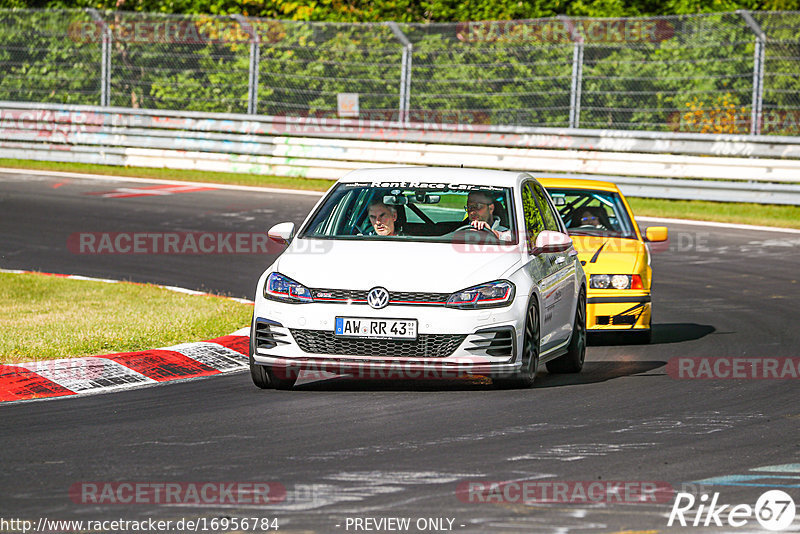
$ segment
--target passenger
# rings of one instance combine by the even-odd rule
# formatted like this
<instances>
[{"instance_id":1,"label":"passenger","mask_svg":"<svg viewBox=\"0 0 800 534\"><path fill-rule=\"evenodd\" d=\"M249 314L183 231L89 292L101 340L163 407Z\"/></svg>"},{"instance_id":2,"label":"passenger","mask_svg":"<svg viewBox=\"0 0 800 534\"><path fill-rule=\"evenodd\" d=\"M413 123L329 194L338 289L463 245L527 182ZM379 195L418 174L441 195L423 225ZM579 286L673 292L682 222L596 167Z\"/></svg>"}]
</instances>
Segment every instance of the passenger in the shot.
<instances>
[{"instance_id":1,"label":"passenger","mask_svg":"<svg viewBox=\"0 0 800 534\"><path fill-rule=\"evenodd\" d=\"M467 203L465 207L470 225L477 230L488 230L497 238L503 241L513 241L510 230L500 224L500 218L494 215L495 204L489 193L482 191L472 191L468 194Z\"/></svg>"},{"instance_id":2,"label":"passenger","mask_svg":"<svg viewBox=\"0 0 800 534\"><path fill-rule=\"evenodd\" d=\"M378 199L369 204L368 212L369 220L377 234L383 236L394 236L398 235L396 230L397 214L396 208L385 204Z\"/></svg>"}]
</instances>

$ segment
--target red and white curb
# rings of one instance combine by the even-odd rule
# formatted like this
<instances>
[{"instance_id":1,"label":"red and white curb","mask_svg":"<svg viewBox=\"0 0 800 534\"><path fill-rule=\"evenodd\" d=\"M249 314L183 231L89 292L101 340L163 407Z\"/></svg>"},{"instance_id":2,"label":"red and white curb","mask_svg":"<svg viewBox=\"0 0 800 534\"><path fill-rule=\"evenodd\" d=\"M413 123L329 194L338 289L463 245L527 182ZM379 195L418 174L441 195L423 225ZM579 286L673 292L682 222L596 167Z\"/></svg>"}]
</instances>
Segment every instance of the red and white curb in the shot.
<instances>
[{"instance_id":1,"label":"red and white curb","mask_svg":"<svg viewBox=\"0 0 800 534\"><path fill-rule=\"evenodd\" d=\"M192 379L242 371L249 369L249 328L242 328L234 333L202 342L186 343L150 350L76 358L67 358L15 364L0 364L0 402L22 401L103 393L155 385L170 381ZM0 272L42 274L77 279L116 283L120 281L91 278L75 275L64 275L0 269ZM157 286L184 293L206 295L205 293L175 287ZM240 302L251 303L244 299L232 299Z\"/></svg>"}]
</instances>

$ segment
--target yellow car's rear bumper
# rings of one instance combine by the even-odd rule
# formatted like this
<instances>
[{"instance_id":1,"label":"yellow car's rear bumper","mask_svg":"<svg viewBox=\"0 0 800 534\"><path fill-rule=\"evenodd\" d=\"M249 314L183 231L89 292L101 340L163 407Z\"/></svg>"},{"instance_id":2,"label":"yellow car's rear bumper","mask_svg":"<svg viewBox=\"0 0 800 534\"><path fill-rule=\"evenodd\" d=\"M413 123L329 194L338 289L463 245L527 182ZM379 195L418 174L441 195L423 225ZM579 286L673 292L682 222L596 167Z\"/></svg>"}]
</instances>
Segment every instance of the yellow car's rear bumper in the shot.
<instances>
[{"instance_id":1,"label":"yellow car's rear bumper","mask_svg":"<svg viewBox=\"0 0 800 534\"><path fill-rule=\"evenodd\" d=\"M650 295L627 295L623 296L588 296L587 301L587 329L598 331L624 331L649 329L651 320L651 300Z\"/></svg>"}]
</instances>

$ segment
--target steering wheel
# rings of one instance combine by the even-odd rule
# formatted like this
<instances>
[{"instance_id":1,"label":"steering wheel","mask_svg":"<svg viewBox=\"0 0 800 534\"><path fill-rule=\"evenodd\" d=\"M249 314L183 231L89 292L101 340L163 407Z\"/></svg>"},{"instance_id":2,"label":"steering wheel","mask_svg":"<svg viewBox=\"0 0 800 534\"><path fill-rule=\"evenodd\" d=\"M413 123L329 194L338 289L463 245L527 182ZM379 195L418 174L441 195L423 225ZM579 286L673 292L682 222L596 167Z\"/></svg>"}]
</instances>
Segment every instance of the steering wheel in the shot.
<instances>
[{"instance_id":1,"label":"steering wheel","mask_svg":"<svg viewBox=\"0 0 800 534\"><path fill-rule=\"evenodd\" d=\"M500 242L500 240L495 234L493 230L488 225L484 227L479 229L474 227L470 224L466 224L453 230L451 234L455 235L460 232L467 232L472 231L481 232L485 232L488 234L484 237L489 237L495 241Z\"/></svg>"},{"instance_id":2,"label":"steering wheel","mask_svg":"<svg viewBox=\"0 0 800 534\"><path fill-rule=\"evenodd\" d=\"M494 233L491 228L487 225L482 228L477 228L473 226L470 224L466 224L453 230L453 233L461 231L469 230L480 231L486 231L494 235Z\"/></svg>"}]
</instances>

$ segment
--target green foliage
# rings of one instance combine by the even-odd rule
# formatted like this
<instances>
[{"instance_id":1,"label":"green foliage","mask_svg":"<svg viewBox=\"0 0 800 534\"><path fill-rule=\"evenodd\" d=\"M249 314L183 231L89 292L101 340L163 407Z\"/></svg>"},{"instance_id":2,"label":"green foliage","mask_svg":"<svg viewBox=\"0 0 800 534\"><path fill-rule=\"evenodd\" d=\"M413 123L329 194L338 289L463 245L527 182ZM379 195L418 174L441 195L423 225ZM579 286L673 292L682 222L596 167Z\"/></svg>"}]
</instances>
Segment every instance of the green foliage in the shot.
<instances>
[{"instance_id":1,"label":"green foliage","mask_svg":"<svg viewBox=\"0 0 800 534\"><path fill-rule=\"evenodd\" d=\"M88 20L88 15L80 11L64 12L28 12L7 11L0 13L0 67L0 93L3 99L12 100L82 104L98 103L99 96L100 47L92 43L72 42L63 43L71 26Z\"/></svg>"},{"instance_id":2,"label":"green foliage","mask_svg":"<svg viewBox=\"0 0 800 534\"><path fill-rule=\"evenodd\" d=\"M102 10L116 10L183 14L212 15L242 14L253 17L306 21L345 22L371 22L391 20L399 22L448 22L478 20L516 20L555 16L561 14L576 16L606 17L687 14L732 11L738 9L800 11L800 0L668 0L664 2L653 0L387 0L380 2L368 0L165 0L0 0L0 8L96 8Z\"/></svg>"},{"instance_id":3,"label":"green foliage","mask_svg":"<svg viewBox=\"0 0 800 534\"><path fill-rule=\"evenodd\" d=\"M581 18L576 15L627 14L631 8L622 0L564 4L510 3L393 0L379 5L360 1L320 0L303 4L281 0L237 4L218 0L207 11L225 14L235 8L312 21L322 14L330 19L381 18L397 11L404 20L473 17L520 17L565 11L573 15L568 25L556 18L523 21L401 24L401 32L413 43L410 108L414 122L568 127L575 48L567 27L573 27L583 38L580 127L734 133L750 132L755 36L738 13L721 13L683 17L620 19ZM363 119L397 120L401 91L403 44L387 24L350 24L253 19L245 27L229 16L189 15L114 11L100 14L111 35L110 104L121 107L245 113L248 107L252 28L260 36L258 114L335 118L338 93L357 93ZM0 10L0 100L100 104L102 28L85 10ZM768 36L765 57L763 132L796 136L800 128L799 13L753 13ZM194 9L200 0L177 0L158 9ZM717 0L691 3L698 10L713 9ZM150 0L120 6L144 10ZM641 11L653 8L646 3L638 4Z\"/></svg>"}]
</instances>

